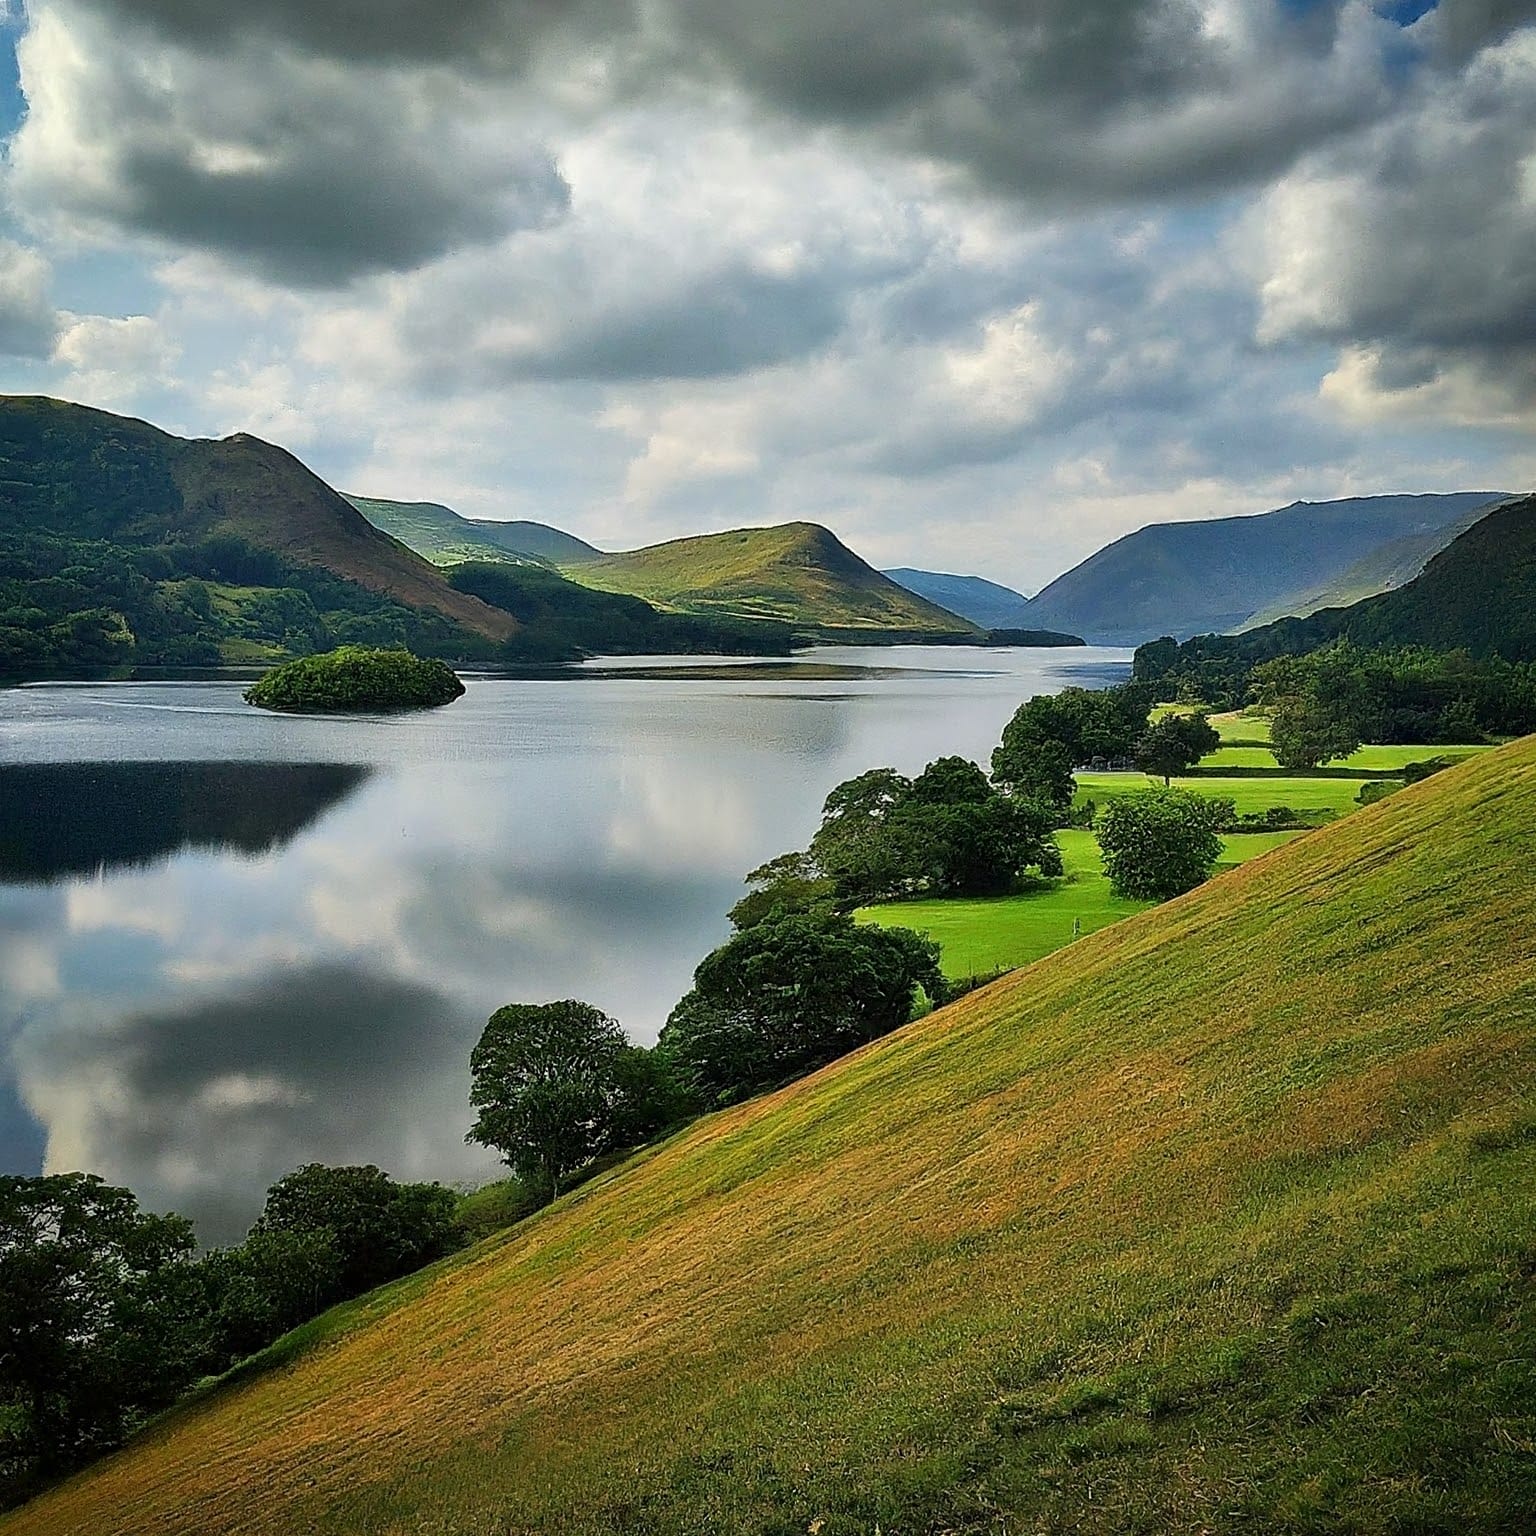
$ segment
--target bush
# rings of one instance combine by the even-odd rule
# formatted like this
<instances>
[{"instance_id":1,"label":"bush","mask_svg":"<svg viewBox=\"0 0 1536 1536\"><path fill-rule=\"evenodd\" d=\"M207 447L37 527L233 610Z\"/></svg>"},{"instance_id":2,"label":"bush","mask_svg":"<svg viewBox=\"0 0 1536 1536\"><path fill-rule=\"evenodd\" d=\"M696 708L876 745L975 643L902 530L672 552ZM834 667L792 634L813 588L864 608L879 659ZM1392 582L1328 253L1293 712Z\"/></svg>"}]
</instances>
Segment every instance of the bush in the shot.
<instances>
[{"instance_id":1,"label":"bush","mask_svg":"<svg viewBox=\"0 0 1536 1536\"><path fill-rule=\"evenodd\" d=\"M452 669L441 661L416 657L407 651L346 646L328 653L300 658L272 669L244 693L245 700L259 707L279 711L335 713L408 710L441 706L461 696L466 690Z\"/></svg>"},{"instance_id":2,"label":"bush","mask_svg":"<svg viewBox=\"0 0 1536 1536\"><path fill-rule=\"evenodd\" d=\"M1218 829L1235 815L1232 803L1177 789L1162 788L1118 798L1107 807L1096 832L1107 872L1117 895L1139 899L1164 900L1188 891L1208 878L1222 849Z\"/></svg>"}]
</instances>

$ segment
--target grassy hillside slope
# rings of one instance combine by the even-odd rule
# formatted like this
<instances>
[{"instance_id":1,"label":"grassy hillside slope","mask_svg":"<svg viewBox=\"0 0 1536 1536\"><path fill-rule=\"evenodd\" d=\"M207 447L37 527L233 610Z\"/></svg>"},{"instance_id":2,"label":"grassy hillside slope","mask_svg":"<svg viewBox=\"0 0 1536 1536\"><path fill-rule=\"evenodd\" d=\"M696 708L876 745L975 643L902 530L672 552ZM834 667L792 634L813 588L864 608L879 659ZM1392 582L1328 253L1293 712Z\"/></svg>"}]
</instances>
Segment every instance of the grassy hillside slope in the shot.
<instances>
[{"instance_id":1,"label":"grassy hillside slope","mask_svg":"<svg viewBox=\"0 0 1536 1536\"><path fill-rule=\"evenodd\" d=\"M676 540L630 552L562 565L569 578L603 590L627 593L685 611L774 619L822 629L889 630L972 635L977 631L969 622L915 595L875 570L825 529L805 522L747 529Z\"/></svg>"},{"instance_id":2,"label":"grassy hillside slope","mask_svg":"<svg viewBox=\"0 0 1536 1536\"><path fill-rule=\"evenodd\" d=\"M368 523L353 507L288 452L243 433L220 441L180 439L134 419L43 397L0 397L0 535L106 541L116 547L166 550L170 562L185 545L227 534L300 565L314 566L408 607L433 612L485 639L503 641L518 629L511 616L451 588L432 565Z\"/></svg>"},{"instance_id":3,"label":"grassy hillside slope","mask_svg":"<svg viewBox=\"0 0 1536 1536\"><path fill-rule=\"evenodd\" d=\"M1316 503L1299 502L1266 514L1148 526L1113 542L1044 588L1031 602L1029 623L1082 634L1092 642L1135 644L1162 635L1185 636L1229 631L1288 596L1327 585L1381 545L1412 535L1432 533L1499 495L1496 491L1446 494L1368 497Z\"/></svg>"},{"instance_id":4,"label":"grassy hillside slope","mask_svg":"<svg viewBox=\"0 0 1536 1536\"><path fill-rule=\"evenodd\" d=\"M782 1092L709 1118L515 1230L322 1324L273 1365L174 1415L120 1454L0 1524L5 1533L292 1533L728 1532L1275 1531L1515 1531L1536 1501L1536 896L1522 850L1536 834L1536 738L1470 761L1031 966Z\"/></svg>"},{"instance_id":5,"label":"grassy hillside slope","mask_svg":"<svg viewBox=\"0 0 1536 1536\"><path fill-rule=\"evenodd\" d=\"M518 628L511 616L449 586L432 564L370 524L346 500L285 450L243 433L217 442L194 441L179 451L172 473L189 509L207 516L210 532L228 532L301 563L322 566L374 592L385 594L411 607L432 610L493 641L508 639Z\"/></svg>"},{"instance_id":6,"label":"grassy hillside slope","mask_svg":"<svg viewBox=\"0 0 1536 1536\"><path fill-rule=\"evenodd\" d=\"M536 522L469 519L438 503L408 502L347 494L346 499L373 524L437 565L492 559L514 563L550 563L562 560L576 561L596 556L600 551L555 527Z\"/></svg>"}]
</instances>

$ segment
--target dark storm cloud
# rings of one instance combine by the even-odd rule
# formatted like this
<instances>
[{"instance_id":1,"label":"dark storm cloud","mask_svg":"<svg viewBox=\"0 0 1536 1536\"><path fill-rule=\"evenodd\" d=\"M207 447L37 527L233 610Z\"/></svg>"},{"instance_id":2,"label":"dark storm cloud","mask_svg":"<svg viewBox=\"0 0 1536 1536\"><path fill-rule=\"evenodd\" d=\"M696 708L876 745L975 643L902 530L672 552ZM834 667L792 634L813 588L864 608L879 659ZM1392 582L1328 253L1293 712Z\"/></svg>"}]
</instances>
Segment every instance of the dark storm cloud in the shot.
<instances>
[{"instance_id":1,"label":"dark storm cloud","mask_svg":"<svg viewBox=\"0 0 1536 1536\"><path fill-rule=\"evenodd\" d=\"M1441 0L1439 4L1423 25L1426 33L1447 54L1454 58L1465 58L1487 44L1498 41L1521 27L1536 21L1536 0Z\"/></svg>"},{"instance_id":2,"label":"dark storm cloud","mask_svg":"<svg viewBox=\"0 0 1536 1536\"><path fill-rule=\"evenodd\" d=\"M1271 340L1303 337L1372 350L1367 370L1375 388L1390 393L1414 389L1452 371L1500 396L1511 408L1528 410L1536 393L1536 205L1531 196L1530 148L1536 140L1536 54L1513 38L1479 53L1459 74L1456 85L1381 124L1348 148L1317 154L1266 197L1258 215L1267 268L1264 286L1264 334Z\"/></svg>"},{"instance_id":3,"label":"dark storm cloud","mask_svg":"<svg viewBox=\"0 0 1536 1536\"><path fill-rule=\"evenodd\" d=\"M453 0L447 4L425 4L418 0L209 0L93 0L104 16L150 24L159 35L203 48L222 49L233 39L257 41L341 59L444 62L509 70L523 69L541 46L558 38L609 32L621 25L632 8L622 0Z\"/></svg>"},{"instance_id":4,"label":"dark storm cloud","mask_svg":"<svg viewBox=\"0 0 1536 1536\"><path fill-rule=\"evenodd\" d=\"M222 255L267 276L300 285L334 285L366 273L411 269L452 250L559 217L569 192L546 150L483 125L460 85L358 63L295 55L250 41L209 56L190 51L134 22L112 24L66 2L38 5L18 55L30 111L11 147L11 184L19 202L39 215L122 229Z\"/></svg>"},{"instance_id":5,"label":"dark storm cloud","mask_svg":"<svg viewBox=\"0 0 1536 1536\"><path fill-rule=\"evenodd\" d=\"M1075 204L1241 183L1284 166L1302 149L1373 115L1386 99L1360 43L1365 13L1341 31L1339 2L1304 8L1226 6L1219 26L1197 0L962 0L940 7L921 0L663 0L641 8L619 0L572 3L488 0L431 9L406 0L315 5L302 0L85 0L105 15L134 22L165 42L214 54L248 42L344 64L445 66L475 80L581 79L587 104L669 96L687 81L728 89L789 118L866 132L899 152L938 157L995 190Z\"/></svg>"}]
</instances>

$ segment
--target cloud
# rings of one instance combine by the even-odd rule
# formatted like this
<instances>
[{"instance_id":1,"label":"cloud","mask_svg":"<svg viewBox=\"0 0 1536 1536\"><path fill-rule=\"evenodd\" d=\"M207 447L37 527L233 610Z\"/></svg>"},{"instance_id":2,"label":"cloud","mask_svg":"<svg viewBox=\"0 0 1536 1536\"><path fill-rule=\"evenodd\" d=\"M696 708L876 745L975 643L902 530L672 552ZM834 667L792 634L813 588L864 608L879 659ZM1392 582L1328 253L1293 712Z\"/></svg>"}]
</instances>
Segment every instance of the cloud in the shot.
<instances>
[{"instance_id":1,"label":"cloud","mask_svg":"<svg viewBox=\"0 0 1536 1536\"><path fill-rule=\"evenodd\" d=\"M52 350L59 328L59 319L49 297L52 274L50 264L40 252L0 238L0 354L32 358L47 357Z\"/></svg>"},{"instance_id":2,"label":"cloud","mask_svg":"<svg viewBox=\"0 0 1536 1536\"><path fill-rule=\"evenodd\" d=\"M1340 364L1329 377L1328 396L1361 416L1398 415L1411 408L1453 421L1527 414L1536 395L1536 65L1536 33L1524 31L1480 52L1455 79L1438 83L1421 101L1350 144L1309 159L1267 193L1252 214L1249 231L1260 285L1259 340L1271 344L1320 339L1341 348Z\"/></svg>"},{"instance_id":3,"label":"cloud","mask_svg":"<svg viewBox=\"0 0 1536 1536\"><path fill-rule=\"evenodd\" d=\"M507 138L506 125L466 88L411 73L335 64L256 46L208 55L157 39L115 18L110 24L66 0L42 0L17 53L29 110L11 145L12 196L36 220L96 233L115 230L216 253L276 279L300 285L335 285L364 273L408 269L454 248L560 216L567 191L550 159L531 142Z\"/></svg>"},{"instance_id":4,"label":"cloud","mask_svg":"<svg viewBox=\"0 0 1536 1536\"><path fill-rule=\"evenodd\" d=\"M207 1000L132 1014L106 1030L25 1032L14 1047L22 1097L48 1134L47 1167L93 1167L132 1187L149 1208L175 1208L197 1220L204 1242L237 1240L257 1212L266 1187L301 1161L377 1162L399 1177L412 1177L423 1164L421 1137L397 1108L408 1085L414 1115L456 1123L463 1118L469 1024L457 1007L428 987L331 962L275 972ZM493 1160L479 1152L446 1153L451 1137L431 1148L432 1173L486 1174Z\"/></svg>"},{"instance_id":5,"label":"cloud","mask_svg":"<svg viewBox=\"0 0 1536 1536\"><path fill-rule=\"evenodd\" d=\"M68 370L63 384L70 397L89 404L116 405L133 400L149 387L172 385L178 347L152 316L138 315L121 318L98 316L68 317L56 345L54 359Z\"/></svg>"}]
</instances>

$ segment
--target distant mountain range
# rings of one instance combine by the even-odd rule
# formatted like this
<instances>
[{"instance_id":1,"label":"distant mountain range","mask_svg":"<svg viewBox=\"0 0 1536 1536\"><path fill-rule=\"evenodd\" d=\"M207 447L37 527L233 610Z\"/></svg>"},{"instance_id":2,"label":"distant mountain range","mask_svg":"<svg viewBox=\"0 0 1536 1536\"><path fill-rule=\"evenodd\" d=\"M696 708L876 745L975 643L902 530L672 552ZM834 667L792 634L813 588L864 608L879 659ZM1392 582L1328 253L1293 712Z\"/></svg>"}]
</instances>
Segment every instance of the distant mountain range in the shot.
<instances>
[{"instance_id":1,"label":"distant mountain range","mask_svg":"<svg viewBox=\"0 0 1536 1536\"><path fill-rule=\"evenodd\" d=\"M866 563L823 526L798 522L766 528L750 528L675 540L633 551L562 564L565 574L582 585L635 595L680 611L780 621L828 635L862 632L930 638L976 638L980 627L908 590Z\"/></svg>"},{"instance_id":2,"label":"distant mountain range","mask_svg":"<svg viewBox=\"0 0 1536 1536\"><path fill-rule=\"evenodd\" d=\"M1457 534L1469 513L1503 498L1504 492L1477 491L1439 495L1393 495L1291 505L1266 514L1147 526L1111 543L1048 585L1029 604L1030 624L1072 631L1101 644L1134 644L1166 634L1178 638L1236 630L1284 605L1309 611L1343 587L1399 580L1421 552L1425 559Z\"/></svg>"},{"instance_id":3,"label":"distant mountain range","mask_svg":"<svg viewBox=\"0 0 1536 1536\"><path fill-rule=\"evenodd\" d=\"M521 564L493 548L499 562L456 565L450 575L369 522L355 507L284 450L243 433L218 441L180 439L138 420L41 397L0 397L0 675L27 676L134 666L176 667L266 662L347 643L398 644L455 660L506 662L570 658L590 652L718 651L783 653L790 645L788 628L664 615L649 604L576 586L534 555Z\"/></svg>"},{"instance_id":4,"label":"distant mountain range","mask_svg":"<svg viewBox=\"0 0 1536 1536\"><path fill-rule=\"evenodd\" d=\"M346 499L374 525L433 562L443 566L473 559L554 565L597 557L602 552L575 536L541 522L465 518L445 505L428 502L408 502L348 494Z\"/></svg>"},{"instance_id":5,"label":"distant mountain range","mask_svg":"<svg viewBox=\"0 0 1536 1536\"><path fill-rule=\"evenodd\" d=\"M1441 650L1465 649L1476 657L1497 654L1510 661L1536 661L1536 494L1505 500L1462 532L1430 560L1420 575L1406 584L1345 607L1320 610L1304 618L1287 618L1222 640L1219 647L1248 659L1305 652L1341 637L1364 646L1418 645Z\"/></svg>"},{"instance_id":6,"label":"distant mountain range","mask_svg":"<svg viewBox=\"0 0 1536 1536\"><path fill-rule=\"evenodd\" d=\"M908 568L886 569L883 574L906 589L987 630L1033 628L1034 620L1029 601L1024 595L1010 588L977 576L949 574Z\"/></svg>"}]
</instances>

